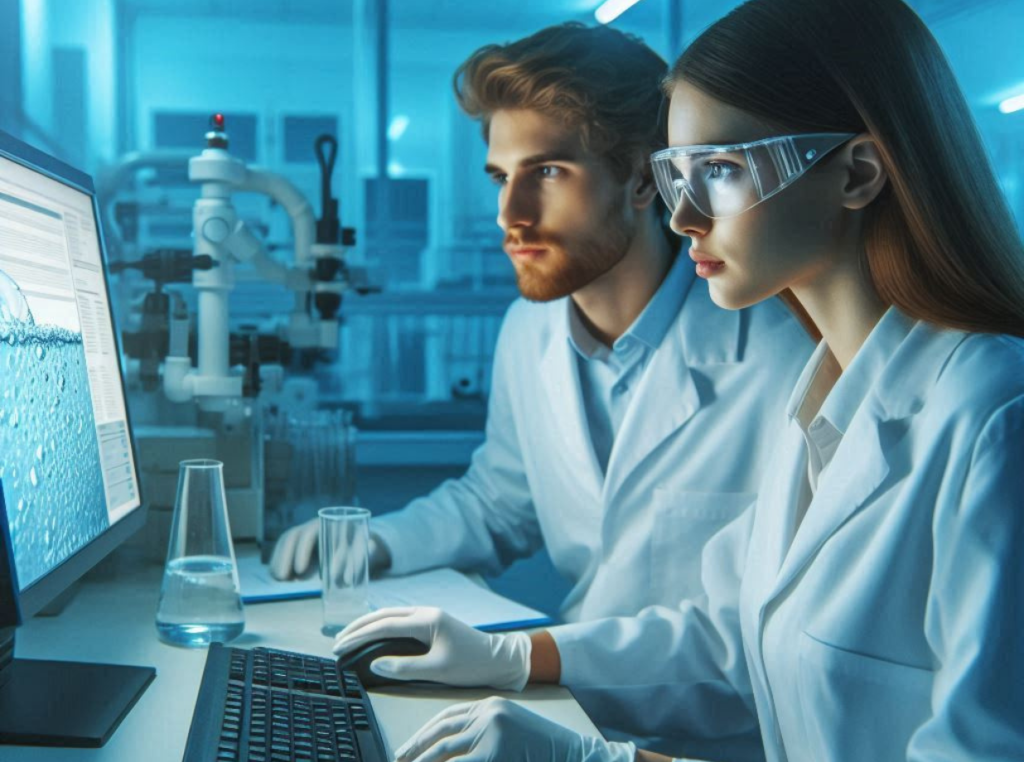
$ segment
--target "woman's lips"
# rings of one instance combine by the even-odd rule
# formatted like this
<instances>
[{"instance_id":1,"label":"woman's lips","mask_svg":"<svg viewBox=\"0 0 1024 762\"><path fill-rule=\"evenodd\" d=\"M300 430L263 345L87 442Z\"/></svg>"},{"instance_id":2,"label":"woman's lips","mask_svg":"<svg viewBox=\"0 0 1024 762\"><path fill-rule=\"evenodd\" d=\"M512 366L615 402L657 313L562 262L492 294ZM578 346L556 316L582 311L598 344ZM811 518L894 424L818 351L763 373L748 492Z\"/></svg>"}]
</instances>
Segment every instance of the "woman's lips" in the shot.
<instances>
[{"instance_id":1,"label":"woman's lips","mask_svg":"<svg viewBox=\"0 0 1024 762\"><path fill-rule=\"evenodd\" d=\"M708 278L719 273L726 267L723 261L709 257L701 252L695 251L692 248L689 252L690 257L696 264L696 271L697 275L704 278Z\"/></svg>"}]
</instances>

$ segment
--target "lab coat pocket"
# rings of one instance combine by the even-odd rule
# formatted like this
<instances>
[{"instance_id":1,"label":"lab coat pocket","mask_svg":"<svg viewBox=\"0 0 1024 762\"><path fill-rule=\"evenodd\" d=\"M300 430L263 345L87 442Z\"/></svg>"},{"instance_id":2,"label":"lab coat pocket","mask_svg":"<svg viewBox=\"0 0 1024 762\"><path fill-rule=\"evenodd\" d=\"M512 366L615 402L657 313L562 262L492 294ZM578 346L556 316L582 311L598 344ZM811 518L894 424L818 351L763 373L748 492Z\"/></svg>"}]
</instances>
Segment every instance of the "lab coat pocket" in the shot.
<instances>
[{"instance_id":1,"label":"lab coat pocket","mask_svg":"<svg viewBox=\"0 0 1024 762\"><path fill-rule=\"evenodd\" d=\"M655 514L650 548L651 578L656 600L662 605L674 606L679 602L699 595L704 590L701 580L701 553L708 540L722 528L756 501L756 493L700 492L682 492L655 488L653 496Z\"/></svg>"},{"instance_id":2,"label":"lab coat pocket","mask_svg":"<svg viewBox=\"0 0 1024 762\"><path fill-rule=\"evenodd\" d=\"M797 685L805 738L798 754L790 753L790 760L828 760L835 762L905 760L907 744L912 734L930 715L930 698L934 675L931 670L890 661L838 648L802 632L799 639L799 661Z\"/></svg>"}]
</instances>

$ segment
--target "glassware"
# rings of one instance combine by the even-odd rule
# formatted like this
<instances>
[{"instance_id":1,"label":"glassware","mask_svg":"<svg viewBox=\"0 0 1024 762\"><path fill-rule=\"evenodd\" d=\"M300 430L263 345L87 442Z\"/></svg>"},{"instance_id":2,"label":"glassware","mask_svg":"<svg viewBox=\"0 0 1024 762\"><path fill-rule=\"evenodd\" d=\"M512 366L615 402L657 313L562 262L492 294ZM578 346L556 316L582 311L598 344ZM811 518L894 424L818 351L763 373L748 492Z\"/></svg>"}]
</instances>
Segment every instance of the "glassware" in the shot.
<instances>
[{"instance_id":1,"label":"glassware","mask_svg":"<svg viewBox=\"0 0 1024 762\"><path fill-rule=\"evenodd\" d=\"M239 636L244 631L244 617L237 570L227 512L222 462L213 460L187 460L180 463L178 488L156 625L160 639L170 644L189 647L205 647L214 642L227 642Z\"/></svg>"},{"instance_id":2,"label":"glassware","mask_svg":"<svg viewBox=\"0 0 1024 762\"><path fill-rule=\"evenodd\" d=\"M355 450L356 428L352 422L352 412L344 410L316 410L286 413L279 411L267 414L265 449L265 539L275 540L289 527L315 517L320 507L331 505L358 505L355 493Z\"/></svg>"},{"instance_id":3,"label":"glassware","mask_svg":"<svg viewBox=\"0 0 1024 762\"><path fill-rule=\"evenodd\" d=\"M322 628L323 634L333 636L351 622L370 611L368 596L369 572L369 510L356 507L326 507L318 511L320 521L319 548L324 622Z\"/></svg>"}]
</instances>

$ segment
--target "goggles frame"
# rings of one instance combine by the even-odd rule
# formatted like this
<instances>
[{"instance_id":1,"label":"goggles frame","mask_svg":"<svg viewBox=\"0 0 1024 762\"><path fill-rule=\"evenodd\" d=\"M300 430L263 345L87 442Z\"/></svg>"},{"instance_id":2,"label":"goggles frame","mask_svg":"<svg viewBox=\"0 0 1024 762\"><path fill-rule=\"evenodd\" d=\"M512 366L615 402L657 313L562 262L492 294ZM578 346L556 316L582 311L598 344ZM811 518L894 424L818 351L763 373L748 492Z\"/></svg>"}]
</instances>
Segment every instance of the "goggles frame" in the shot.
<instances>
[{"instance_id":1,"label":"goggles frame","mask_svg":"<svg viewBox=\"0 0 1024 762\"><path fill-rule=\"evenodd\" d=\"M653 174L661 197L673 214L685 195L702 215L711 219L723 219L739 215L787 188L834 150L855 137L859 133L804 133L793 135L777 136L744 143L721 145L694 145L669 147L653 153L650 158ZM747 160L744 170L749 171L756 198L741 209L723 214L714 214L711 208L703 208L709 201L702 203L690 180L682 174L675 162L682 158L725 156L743 154ZM774 174L774 180L769 182L768 171ZM759 156L763 159L761 164L755 159Z\"/></svg>"}]
</instances>

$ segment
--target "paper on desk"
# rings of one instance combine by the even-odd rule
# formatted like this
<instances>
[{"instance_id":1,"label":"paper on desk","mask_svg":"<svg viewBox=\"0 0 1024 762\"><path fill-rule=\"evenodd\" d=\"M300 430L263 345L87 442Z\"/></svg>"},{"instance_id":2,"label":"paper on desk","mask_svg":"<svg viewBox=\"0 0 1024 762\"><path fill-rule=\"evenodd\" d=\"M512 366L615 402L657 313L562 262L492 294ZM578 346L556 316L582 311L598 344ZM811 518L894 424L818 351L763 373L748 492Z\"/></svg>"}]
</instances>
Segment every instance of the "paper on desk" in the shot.
<instances>
[{"instance_id":1,"label":"paper on desk","mask_svg":"<svg viewBox=\"0 0 1024 762\"><path fill-rule=\"evenodd\" d=\"M405 576L375 579L370 582L369 596L371 605L374 609L395 606L435 606L466 623L479 629L488 631L543 626L551 623L551 619L541 612L505 598L485 587L475 583L459 572L449 569L438 569ZM256 556L237 558L243 603L253 603L319 596L321 591L319 578L315 576L305 580L278 581L272 577L267 566L261 563Z\"/></svg>"}]
</instances>

